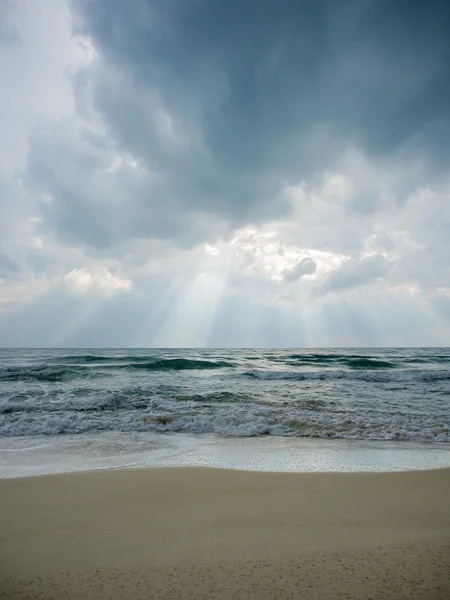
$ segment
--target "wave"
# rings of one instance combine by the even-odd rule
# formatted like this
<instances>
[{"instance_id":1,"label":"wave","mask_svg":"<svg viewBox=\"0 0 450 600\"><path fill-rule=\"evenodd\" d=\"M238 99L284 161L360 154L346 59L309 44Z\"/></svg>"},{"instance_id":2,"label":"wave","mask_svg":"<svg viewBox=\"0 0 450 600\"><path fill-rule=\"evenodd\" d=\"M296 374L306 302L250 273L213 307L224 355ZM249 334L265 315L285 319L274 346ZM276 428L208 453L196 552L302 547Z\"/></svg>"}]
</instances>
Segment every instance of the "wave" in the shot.
<instances>
[{"instance_id":1,"label":"wave","mask_svg":"<svg viewBox=\"0 0 450 600\"><path fill-rule=\"evenodd\" d=\"M446 363L450 362L450 355L434 355L432 356L431 355L424 357L405 357L406 361L412 364L421 364L425 363L429 364L430 362L441 363Z\"/></svg>"},{"instance_id":2,"label":"wave","mask_svg":"<svg viewBox=\"0 0 450 600\"><path fill-rule=\"evenodd\" d=\"M237 437L272 436L337 439L384 440L436 442L450 442L450 430L444 414L431 416L427 414L412 415L398 413L382 414L370 411L359 413L349 411L321 412L305 409L298 410L294 408L251 406L244 408L235 405L222 407L213 411L208 409L179 411L172 410L142 411L131 410L107 412L101 415L88 412L44 412L36 415L28 414L5 415L0 421L0 435L8 436L73 434L106 431L151 431L165 433L213 434Z\"/></svg>"},{"instance_id":3,"label":"wave","mask_svg":"<svg viewBox=\"0 0 450 600\"><path fill-rule=\"evenodd\" d=\"M398 365L391 361L383 360L377 357L360 355L323 354L310 354L306 355L298 354L290 354L286 363L292 366L299 366L322 365L326 366L333 365L339 365L346 366L351 369L396 369ZM284 362L281 359L276 362Z\"/></svg>"},{"instance_id":4,"label":"wave","mask_svg":"<svg viewBox=\"0 0 450 600\"><path fill-rule=\"evenodd\" d=\"M108 358L96 369L93 363L97 361L97 356L95 361L85 360L89 357L84 357L84 363L71 365L47 364L39 366L7 367L0 370L0 381L30 381L53 382L65 382L77 379L84 379L103 376L100 371L121 369L132 370L136 369L152 371L208 370L235 367L233 363L222 361L214 361L183 359L151 359L139 360L133 359L133 362L128 362L116 364L116 358L111 364Z\"/></svg>"},{"instance_id":5,"label":"wave","mask_svg":"<svg viewBox=\"0 0 450 600\"><path fill-rule=\"evenodd\" d=\"M446 363L450 362L450 354L428 354L421 356L414 356L409 353L397 354L399 353L390 354L387 360L376 355L360 354L318 353L294 353L283 357L271 355L267 356L270 360L277 362L294 361L299 365L338 365L342 364L354 368L395 368L400 365L409 364L417 364Z\"/></svg>"},{"instance_id":6,"label":"wave","mask_svg":"<svg viewBox=\"0 0 450 600\"><path fill-rule=\"evenodd\" d=\"M57 364L82 365L94 365L98 364L103 367L120 368L139 368L151 370L173 370L196 369L208 369L228 367L233 367L235 364L225 361L219 361L196 359L174 358L165 358L137 355L108 356L93 354L79 355L75 354L55 358L52 362Z\"/></svg>"},{"instance_id":7,"label":"wave","mask_svg":"<svg viewBox=\"0 0 450 600\"><path fill-rule=\"evenodd\" d=\"M17 381L57 382L67 382L76 379L85 379L100 376L96 372L74 367L57 367L46 365L31 367L11 367L0 370L0 381L12 382Z\"/></svg>"},{"instance_id":8,"label":"wave","mask_svg":"<svg viewBox=\"0 0 450 600\"><path fill-rule=\"evenodd\" d=\"M397 368L397 365L389 361L377 359L360 357L358 358L354 357L341 361L348 366L353 369L362 369L366 370L375 369L390 369Z\"/></svg>"},{"instance_id":9,"label":"wave","mask_svg":"<svg viewBox=\"0 0 450 600\"><path fill-rule=\"evenodd\" d=\"M253 369L243 373L244 376L263 380L296 380L301 381L306 380L351 379L367 381L405 381L422 381L420 382L450 380L450 371L439 369L432 370L398 369L394 371L383 371L359 370L350 371L341 369L339 370L323 370L302 372L298 371L281 371L258 369Z\"/></svg>"},{"instance_id":10,"label":"wave","mask_svg":"<svg viewBox=\"0 0 450 600\"><path fill-rule=\"evenodd\" d=\"M344 357L353 358L360 358L361 356L337 354L333 353L311 353L307 354L292 354L287 356L287 358L292 359L299 359L303 360L307 362L313 362L318 361L322 362L333 361Z\"/></svg>"},{"instance_id":11,"label":"wave","mask_svg":"<svg viewBox=\"0 0 450 600\"><path fill-rule=\"evenodd\" d=\"M81 398L71 395L65 395L63 390L57 391L50 399L48 396L44 398L31 395L13 395L0 402L0 415L8 415L16 413L53 413L62 412L99 413L126 410L151 410L169 406L173 407L178 403L183 404L184 408L189 405L196 406L211 406L223 404L248 403L256 399L244 394L222 391L211 393L175 394L168 396L157 395L151 390L147 390L138 387L106 393L94 389Z\"/></svg>"},{"instance_id":12,"label":"wave","mask_svg":"<svg viewBox=\"0 0 450 600\"><path fill-rule=\"evenodd\" d=\"M126 368L143 369L152 371L183 370L202 370L228 368L234 367L236 364L225 361L214 361L189 359L176 358L172 359L160 359L150 360L148 359L144 362L131 362L122 366Z\"/></svg>"},{"instance_id":13,"label":"wave","mask_svg":"<svg viewBox=\"0 0 450 600\"><path fill-rule=\"evenodd\" d=\"M51 361L54 363L84 364L101 363L120 362L124 360L130 361L130 357L122 356L116 356L118 357L93 354L87 354L83 355L77 354L71 355L57 356ZM141 357L135 355L134 360L141 360Z\"/></svg>"}]
</instances>

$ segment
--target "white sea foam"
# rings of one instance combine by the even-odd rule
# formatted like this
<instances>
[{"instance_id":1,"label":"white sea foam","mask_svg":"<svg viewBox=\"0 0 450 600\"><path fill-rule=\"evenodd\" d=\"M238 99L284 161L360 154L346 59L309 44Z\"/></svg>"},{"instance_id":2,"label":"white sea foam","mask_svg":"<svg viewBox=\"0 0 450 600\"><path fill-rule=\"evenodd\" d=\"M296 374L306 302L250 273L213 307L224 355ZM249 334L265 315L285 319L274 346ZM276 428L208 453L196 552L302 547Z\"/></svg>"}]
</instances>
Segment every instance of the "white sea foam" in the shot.
<instances>
[{"instance_id":1,"label":"white sea foam","mask_svg":"<svg viewBox=\"0 0 450 600\"><path fill-rule=\"evenodd\" d=\"M71 412L59 412L32 414L20 413L0 423L0 435L42 435L75 434L99 431L141 431L200 433L213 433L226 436L247 437L267 435L272 436L331 438L372 440L423 441L450 442L450 423L445 412L434 415L413 415L378 412L320 412L285 406L280 407L251 405L241 406L222 406L212 409L199 406L194 410L180 411L179 404L173 403L172 410L164 412L125 410L95 413Z\"/></svg>"}]
</instances>

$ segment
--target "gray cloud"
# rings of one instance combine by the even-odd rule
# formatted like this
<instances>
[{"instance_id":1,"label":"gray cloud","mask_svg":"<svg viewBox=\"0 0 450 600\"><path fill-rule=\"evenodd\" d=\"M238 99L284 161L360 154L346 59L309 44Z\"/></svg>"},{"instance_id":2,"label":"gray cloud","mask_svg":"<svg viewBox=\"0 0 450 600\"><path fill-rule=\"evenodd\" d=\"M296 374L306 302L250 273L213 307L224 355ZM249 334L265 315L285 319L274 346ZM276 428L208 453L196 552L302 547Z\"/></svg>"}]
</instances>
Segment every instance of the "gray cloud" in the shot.
<instances>
[{"instance_id":1,"label":"gray cloud","mask_svg":"<svg viewBox=\"0 0 450 600\"><path fill-rule=\"evenodd\" d=\"M314 293L317 296L323 295L332 292L360 286L364 285L383 276L388 272L390 265L383 255L379 254L375 254L358 260L351 260L344 262L342 266L331 273L320 287L315 288Z\"/></svg>"},{"instance_id":2,"label":"gray cloud","mask_svg":"<svg viewBox=\"0 0 450 600\"><path fill-rule=\"evenodd\" d=\"M431 157L436 151L447 152L429 130L447 105L447 70L449 46L444 24L449 17L441 2L421 3L348 2L336 8L331 2L303 3L289 1L249 4L244 12L235 2L146 3L138 0L125 4L117 0L106 3L77 0L73 4L77 18L77 31L91 37L101 57L73 78L80 112L94 111L104 125L113 148L137 158L148 175L138 181L130 176L122 184L110 176L112 189L99 189L91 179L98 178L98 159L105 156L105 136L80 131L75 138L46 131L31 147L29 166L35 186L51 189L56 202L47 209L47 218L63 240L105 248L113 246L123 237L167 237L191 244L246 223L258 223L288 214L289 207L278 194L285 182L310 177L332 165L350 142L374 157L415 156L420 146L421 158ZM382 190L376 187L360 190L347 209L369 215L383 207ZM413 188L403 185L400 200ZM203 218L205 229L194 226Z\"/></svg>"},{"instance_id":3,"label":"gray cloud","mask_svg":"<svg viewBox=\"0 0 450 600\"><path fill-rule=\"evenodd\" d=\"M9 277L15 273L20 267L10 259L8 255L0 252L0 279L4 279Z\"/></svg>"},{"instance_id":4,"label":"gray cloud","mask_svg":"<svg viewBox=\"0 0 450 600\"><path fill-rule=\"evenodd\" d=\"M310 258L304 258L295 266L291 269L286 269L283 273L283 280L289 283L296 281L305 275L311 274L315 272L317 268L316 262Z\"/></svg>"},{"instance_id":5,"label":"gray cloud","mask_svg":"<svg viewBox=\"0 0 450 600\"><path fill-rule=\"evenodd\" d=\"M175 112L196 117L215 158L224 166L238 172L271 166L302 169L301 160L307 162L307 154L293 156L291 151L321 123L375 153L391 151L413 136L422 133L440 117L446 117L450 87L448 80L449 45L447 33L450 9L442 0L410 3L405 0L334 3L324 0L312 4L290 0L260 4L252 1L244 11L238 2L145 3L134 0L125 7L119 0L107 4L76 1L82 30L91 35L105 57L133 80L141 93L156 86L165 104ZM134 93L121 96L119 88L112 97L98 96L99 107L119 133L134 146L152 152L148 129L136 125L145 122L139 100ZM131 103L137 112L131 114L121 103Z\"/></svg>"},{"instance_id":6,"label":"gray cloud","mask_svg":"<svg viewBox=\"0 0 450 600\"><path fill-rule=\"evenodd\" d=\"M449 157L450 43L448 37L450 7L444 1L362 0L303 2L210 1L72 0L51 0L43 7L20 11L17 3L7 0L13 17L2 56L2 83L15 102L0 97L0 124L5 133L0 142L0 280L0 343L91 345L178 342L171 318L188 322L202 314L200 342L215 345L382 343L443 342L450 333L448 302L450 283L450 210L447 168ZM213 292L218 294L207 324L202 302ZM415 323L414 340L407 322ZM301 285L285 286L303 277ZM68 329L67 312L74 316Z\"/></svg>"}]
</instances>

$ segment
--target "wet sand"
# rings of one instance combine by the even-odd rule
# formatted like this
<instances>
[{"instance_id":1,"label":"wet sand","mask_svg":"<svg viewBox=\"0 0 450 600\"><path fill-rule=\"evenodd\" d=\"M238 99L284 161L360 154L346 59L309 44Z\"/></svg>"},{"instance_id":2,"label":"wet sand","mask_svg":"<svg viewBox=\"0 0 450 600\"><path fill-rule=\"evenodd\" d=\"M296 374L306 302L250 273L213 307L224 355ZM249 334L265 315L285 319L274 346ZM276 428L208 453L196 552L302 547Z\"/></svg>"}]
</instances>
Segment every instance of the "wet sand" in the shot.
<instances>
[{"instance_id":1,"label":"wet sand","mask_svg":"<svg viewBox=\"0 0 450 600\"><path fill-rule=\"evenodd\" d=\"M96 471L82 473L0 480L0 598L109 599L290 599L450 599L450 469L393 473L265 473L199 468Z\"/></svg>"}]
</instances>

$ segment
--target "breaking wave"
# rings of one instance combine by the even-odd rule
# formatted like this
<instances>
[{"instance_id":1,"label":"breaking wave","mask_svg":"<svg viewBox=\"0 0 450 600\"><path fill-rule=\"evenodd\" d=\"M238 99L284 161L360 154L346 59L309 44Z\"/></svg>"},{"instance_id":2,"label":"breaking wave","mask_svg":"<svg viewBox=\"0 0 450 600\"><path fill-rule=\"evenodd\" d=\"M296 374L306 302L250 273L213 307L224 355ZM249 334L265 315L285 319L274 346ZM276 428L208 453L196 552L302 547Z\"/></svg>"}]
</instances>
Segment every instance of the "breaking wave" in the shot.
<instances>
[{"instance_id":1,"label":"breaking wave","mask_svg":"<svg viewBox=\"0 0 450 600\"><path fill-rule=\"evenodd\" d=\"M112 410L106 413L83 411L58 411L35 414L23 413L12 415L0 422L0 434L9 436L74 434L107 431L149 431L171 433L179 432L200 434L211 433L227 436L242 437L267 436L306 437L333 439L387 440L402 441L450 442L449 424L445 415L410 415L403 413L394 413L388 416L369 412L357 414L350 411L316 411L307 409L263 407L253 405L245 408L236 406L222 406L213 410L201 409L154 411L150 409L142 410Z\"/></svg>"}]
</instances>

